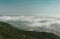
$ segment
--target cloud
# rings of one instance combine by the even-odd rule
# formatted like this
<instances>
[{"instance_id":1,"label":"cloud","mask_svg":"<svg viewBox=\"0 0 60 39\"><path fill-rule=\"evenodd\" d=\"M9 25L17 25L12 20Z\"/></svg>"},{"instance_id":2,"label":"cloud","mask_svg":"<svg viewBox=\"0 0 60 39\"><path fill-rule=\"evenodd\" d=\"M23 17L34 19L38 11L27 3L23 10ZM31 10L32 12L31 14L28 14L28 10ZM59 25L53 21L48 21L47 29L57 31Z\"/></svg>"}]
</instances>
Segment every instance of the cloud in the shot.
<instances>
[{"instance_id":1,"label":"cloud","mask_svg":"<svg viewBox=\"0 0 60 39\"><path fill-rule=\"evenodd\" d=\"M40 31L41 30L41 31L51 32L56 34L57 33L57 34L60 33L60 18L59 17L58 18L57 17L43 17L42 16L40 17L40 16L0 16L0 21L12 21L8 23L12 24L12 25L16 25L16 27L20 28L25 30L30 30L30 31ZM58 32L58 33L57 32Z\"/></svg>"}]
</instances>

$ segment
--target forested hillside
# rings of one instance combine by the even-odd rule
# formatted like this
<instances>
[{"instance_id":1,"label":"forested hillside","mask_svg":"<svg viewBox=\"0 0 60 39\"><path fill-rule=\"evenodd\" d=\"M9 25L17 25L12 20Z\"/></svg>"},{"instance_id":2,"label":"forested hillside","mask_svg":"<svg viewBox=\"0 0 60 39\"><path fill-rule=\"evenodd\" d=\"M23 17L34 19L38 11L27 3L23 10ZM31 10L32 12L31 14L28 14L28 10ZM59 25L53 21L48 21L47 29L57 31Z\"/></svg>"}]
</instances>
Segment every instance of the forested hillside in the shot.
<instances>
[{"instance_id":1,"label":"forested hillside","mask_svg":"<svg viewBox=\"0 0 60 39\"><path fill-rule=\"evenodd\" d=\"M0 39L60 39L60 37L55 35L56 34L44 32L40 32L28 31L20 30L7 23L0 22Z\"/></svg>"}]
</instances>

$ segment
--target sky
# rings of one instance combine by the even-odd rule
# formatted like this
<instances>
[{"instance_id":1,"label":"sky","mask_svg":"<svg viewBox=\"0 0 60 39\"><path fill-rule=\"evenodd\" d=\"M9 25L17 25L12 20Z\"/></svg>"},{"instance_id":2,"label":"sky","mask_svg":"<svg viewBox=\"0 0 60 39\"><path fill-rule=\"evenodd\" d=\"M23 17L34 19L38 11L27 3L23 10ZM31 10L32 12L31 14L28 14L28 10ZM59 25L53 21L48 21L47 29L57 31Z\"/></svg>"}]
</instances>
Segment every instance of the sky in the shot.
<instances>
[{"instance_id":1,"label":"sky","mask_svg":"<svg viewBox=\"0 0 60 39\"><path fill-rule=\"evenodd\" d=\"M0 15L21 15L32 16L30 15L37 16L60 16L60 0L0 0Z\"/></svg>"}]
</instances>

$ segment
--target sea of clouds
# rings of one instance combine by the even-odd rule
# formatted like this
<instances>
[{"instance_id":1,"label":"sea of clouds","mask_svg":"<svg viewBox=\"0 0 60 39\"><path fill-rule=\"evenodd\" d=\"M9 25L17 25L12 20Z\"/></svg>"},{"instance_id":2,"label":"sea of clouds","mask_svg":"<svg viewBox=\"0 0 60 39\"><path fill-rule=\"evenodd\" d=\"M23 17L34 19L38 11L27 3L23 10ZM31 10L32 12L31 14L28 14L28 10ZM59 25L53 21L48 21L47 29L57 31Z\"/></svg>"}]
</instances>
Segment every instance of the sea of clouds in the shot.
<instances>
[{"instance_id":1,"label":"sea of clouds","mask_svg":"<svg viewBox=\"0 0 60 39\"><path fill-rule=\"evenodd\" d=\"M0 16L0 21L6 22L12 24L12 25L16 25L16 27L22 29L30 31L34 31L43 32L41 31L46 32L50 32L54 33L58 35L60 35L60 17L50 17L38 16Z\"/></svg>"}]
</instances>

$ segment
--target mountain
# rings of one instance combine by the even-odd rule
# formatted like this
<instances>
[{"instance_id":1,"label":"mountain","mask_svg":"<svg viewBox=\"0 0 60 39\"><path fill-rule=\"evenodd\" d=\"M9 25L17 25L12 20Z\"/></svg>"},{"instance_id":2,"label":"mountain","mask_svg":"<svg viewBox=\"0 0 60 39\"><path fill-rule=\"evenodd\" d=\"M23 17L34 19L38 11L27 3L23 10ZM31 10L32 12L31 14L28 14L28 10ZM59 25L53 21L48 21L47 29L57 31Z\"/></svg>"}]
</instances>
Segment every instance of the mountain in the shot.
<instances>
[{"instance_id":1,"label":"mountain","mask_svg":"<svg viewBox=\"0 0 60 39\"><path fill-rule=\"evenodd\" d=\"M20 30L15 27L14 27L11 25L7 23L1 22L0 23L0 39L60 39L60 37L52 33L42 32L29 31Z\"/></svg>"}]
</instances>

